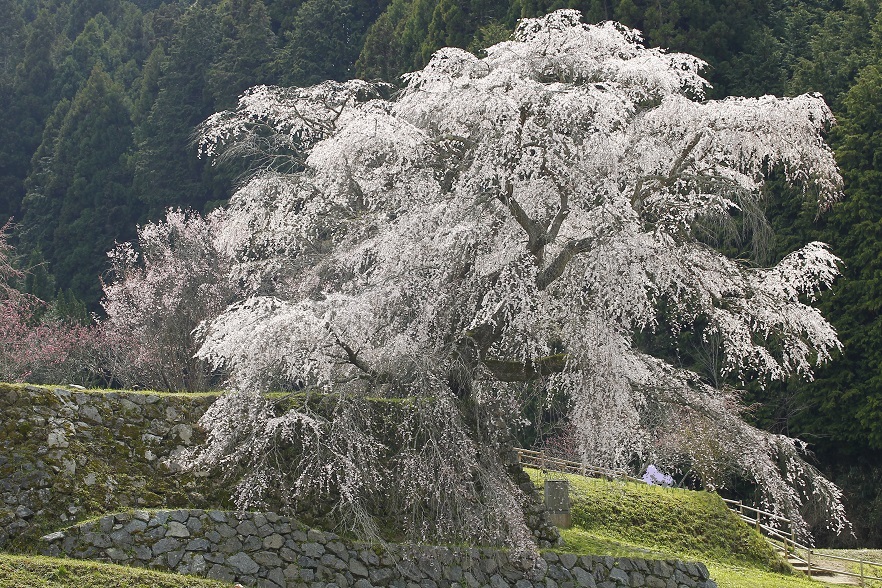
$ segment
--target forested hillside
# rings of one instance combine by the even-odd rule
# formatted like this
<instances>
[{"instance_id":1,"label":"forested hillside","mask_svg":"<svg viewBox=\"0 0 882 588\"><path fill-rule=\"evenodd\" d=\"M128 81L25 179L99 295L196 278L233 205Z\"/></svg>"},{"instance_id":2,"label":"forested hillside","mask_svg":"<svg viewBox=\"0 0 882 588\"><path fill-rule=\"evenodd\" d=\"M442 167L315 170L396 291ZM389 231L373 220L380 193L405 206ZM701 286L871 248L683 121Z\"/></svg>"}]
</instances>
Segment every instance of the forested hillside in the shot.
<instances>
[{"instance_id":1,"label":"forested hillside","mask_svg":"<svg viewBox=\"0 0 882 588\"><path fill-rule=\"evenodd\" d=\"M818 372L816 382L753 388L754 418L763 426L808 440L820 457L820 467L844 487L857 534L864 542L882 543L882 497L877 482L882 473L882 282L882 12L877 0L346 0L200 0L193 4L143 0L0 0L0 179L0 223L14 216L19 266L30 270L21 287L45 300L57 300L61 314L84 317L84 309L100 313L101 277L110 266L106 254L116 243L135 239L137 224L161 219L168 207L191 208L204 213L224 203L249 163L216 167L195 153L194 128L214 112L234 106L241 91L256 84L309 85L326 79L377 78L396 83L400 74L423 67L437 48L454 45L477 53L510 35L518 18L537 16L561 7L578 8L589 22L613 19L642 30L648 44L696 54L710 64L711 96L822 93L840 122L829 135L845 180L846 199L821 216L781 184L768 192L769 235L757 249L748 235L767 228L743 226L730 240L712 243L755 265L768 265L809 240L824 240L843 261L843 276L821 302L822 311L835 324L845 348L839 358ZM681 362L693 367L703 362L701 344L683 335ZM706 375L713 380L713 361L707 361Z\"/></svg>"}]
</instances>

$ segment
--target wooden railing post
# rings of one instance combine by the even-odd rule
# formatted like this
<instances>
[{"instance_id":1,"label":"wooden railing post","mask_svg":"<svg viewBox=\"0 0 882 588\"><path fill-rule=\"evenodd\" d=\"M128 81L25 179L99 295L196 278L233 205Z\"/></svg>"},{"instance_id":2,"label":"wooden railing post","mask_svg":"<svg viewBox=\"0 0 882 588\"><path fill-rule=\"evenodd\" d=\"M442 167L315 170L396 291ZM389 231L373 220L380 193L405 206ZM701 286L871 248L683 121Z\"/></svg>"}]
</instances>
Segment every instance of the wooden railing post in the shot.
<instances>
[{"instance_id":1,"label":"wooden railing post","mask_svg":"<svg viewBox=\"0 0 882 588\"><path fill-rule=\"evenodd\" d=\"M811 560L812 550L808 548L807 553L807 573L809 577L810 579L812 575L812 565Z\"/></svg>"},{"instance_id":2,"label":"wooden railing post","mask_svg":"<svg viewBox=\"0 0 882 588\"><path fill-rule=\"evenodd\" d=\"M546 464L545 452L544 451L540 451L540 468L543 472L547 471Z\"/></svg>"},{"instance_id":3,"label":"wooden railing post","mask_svg":"<svg viewBox=\"0 0 882 588\"><path fill-rule=\"evenodd\" d=\"M860 564L860 574L861 586L865 586L864 571L863 560L861 557Z\"/></svg>"},{"instance_id":4,"label":"wooden railing post","mask_svg":"<svg viewBox=\"0 0 882 588\"><path fill-rule=\"evenodd\" d=\"M755 508L756 512L756 528L757 532L761 532L760 521L760 510Z\"/></svg>"}]
</instances>

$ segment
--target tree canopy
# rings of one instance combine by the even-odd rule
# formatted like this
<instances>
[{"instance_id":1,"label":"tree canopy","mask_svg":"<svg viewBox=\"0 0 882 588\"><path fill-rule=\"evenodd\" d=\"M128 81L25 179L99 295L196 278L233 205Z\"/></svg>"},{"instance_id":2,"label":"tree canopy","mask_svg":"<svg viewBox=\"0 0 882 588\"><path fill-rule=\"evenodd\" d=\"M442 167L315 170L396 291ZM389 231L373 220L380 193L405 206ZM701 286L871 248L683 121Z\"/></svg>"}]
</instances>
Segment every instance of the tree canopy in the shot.
<instances>
[{"instance_id":1,"label":"tree canopy","mask_svg":"<svg viewBox=\"0 0 882 588\"><path fill-rule=\"evenodd\" d=\"M721 356L723 372L736 380L806 377L840 347L834 330L809 302L837 276L837 260L822 243L811 242L767 268L726 257L706 243L738 217L757 215L765 178L776 168L822 211L841 196L841 180L831 151L821 139L833 116L819 95L705 100L700 58L643 47L639 32L615 23L584 25L577 10L560 10L542 18L521 20L512 39L489 47L485 59L451 47L436 52L425 68L407 75L404 91L387 100L383 84L326 82L303 90L260 86L245 93L236 109L215 114L201 128L201 147L207 156L248 157L263 164L232 199L220 241L248 295L200 329L205 342L198 355L231 371L237 391L221 398L203 418L210 441L192 463L216 466L239 478L238 497L244 507L272 497L290 504L327 491L338 498L353 525L369 533L376 496L387 494L400 500L406 529L418 539L476 536L521 545L529 541L513 508L524 499L497 463L521 414L521 392L526 382L566 394L581 455L590 462L622 467L639 458L697 473L708 487L724 485L733 473L760 486L765 504L794 518L807 499L824 504L836 529L845 525L839 491L801 458L799 441L753 428L742 421L738 390L715 386L676 361L676 351L647 353L636 336L660 327L694 332ZM400 445L385 444L367 417L365 402L376 397L406 399L415 412L399 424ZM283 404L261 393L283 384L332 396L333 415ZM468 505L483 505L497 525L486 526ZM273 458L288 444L300 448L300 457Z\"/></svg>"}]
</instances>

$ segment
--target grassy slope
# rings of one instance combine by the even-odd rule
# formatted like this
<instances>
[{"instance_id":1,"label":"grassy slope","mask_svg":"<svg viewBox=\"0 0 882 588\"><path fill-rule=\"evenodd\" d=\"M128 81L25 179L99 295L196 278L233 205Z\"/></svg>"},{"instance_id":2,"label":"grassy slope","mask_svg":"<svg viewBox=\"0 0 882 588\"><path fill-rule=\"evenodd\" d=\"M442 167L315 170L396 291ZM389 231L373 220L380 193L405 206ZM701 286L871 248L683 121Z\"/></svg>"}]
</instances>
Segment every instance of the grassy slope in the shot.
<instances>
[{"instance_id":1,"label":"grassy slope","mask_svg":"<svg viewBox=\"0 0 882 588\"><path fill-rule=\"evenodd\" d=\"M676 489L667 489L635 483L608 482L548 472L548 477L554 479L566 478L570 480L573 528L562 532L565 543L561 550L579 553L609 555L621 557L675 558L704 562L721 588L820 588L826 585L791 573L790 569L760 537L727 509L721 499L714 494ZM545 478L538 470L526 470L541 489Z\"/></svg>"},{"instance_id":2,"label":"grassy slope","mask_svg":"<svg viewBox=\"0 0 882 588\"><path fill-rule=\"evenodd\" d=\"M86 585L92 588L230 588L232 584L189 576L158 572L150 570L79 560L52 558L37 556L21 556L0 554L0 588L81 588Z\"/></svg>"}]
</instances>

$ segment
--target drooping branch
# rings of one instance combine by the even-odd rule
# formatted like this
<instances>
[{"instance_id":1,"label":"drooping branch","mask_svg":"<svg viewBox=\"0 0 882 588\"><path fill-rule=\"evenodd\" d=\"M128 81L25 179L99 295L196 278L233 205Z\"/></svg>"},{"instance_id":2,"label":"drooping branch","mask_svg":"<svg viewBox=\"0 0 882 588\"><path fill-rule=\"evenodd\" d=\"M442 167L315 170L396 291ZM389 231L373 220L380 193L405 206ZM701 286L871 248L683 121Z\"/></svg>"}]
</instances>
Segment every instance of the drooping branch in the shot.
<instances>
[{"instance_id":1,"label":"drooping branch","mask_svg":"<svg viewBox=\"0 0 882 588\"><path fill-rule=\"evenodd\" d=\"M787 299L791 282L807 272L798 264L784 273L729 271L729 262L703 254L692 227L712 213L727 212L736 186L755 193L768 164L783 162L795 180L810 172L828 193L838 185L834 158L820 140L819 121L830 116L819 98L693 101L701 93L700 60L641 47L637 35L610 23L596 27L580 24L578 12L562 11L530 23L511 44L491 48L485 61L456 48L443 50L393 100L352 103L340 117L341 98L321 99L362 88L356 81L287 93L267 88L251 94L237 113L215 119L206 139L213 145L237 138L271 106L268 132L277 132L280 152L298 151L305 156L289 182L315 186L314 198L298 187L280 214L277 194L263 189L247 195L249 205L266 213L261 221L237 220L232 242L250 241L264 273L285 306L235 307L218 319L203 353L229 363L242 386L261 387L280 366L286 374L305 371L311 380L341 397L400 396L419 388L427 410L445 427L436 447L465 458L497 443L517 417L516 386L499 384L547 378L549 391L567 393L573 401L572 421L586 434L583 451L615 463L652 456L665 420L684 424L661 441L689 452L730 425L690 406L714 402L716 391L666 404L642 388L677 378L685 394L702 383L670 376L675 367L644 354L628 334L656 321L662 300L683 329L695 325L699 313L719 310L720 291L744 298L714 320L733 359L760 373L782 373L776 355L798 356L801 368L836 344L831 327L809 308ZM391 487L417 488L417 506L426 492L445 497L436 484L490 488L471 465L444 477L423 457L439 451L421 440L408 468L388 469ZM378 476L344 434L327 436L346 450L322 464L323 487L360 500L361 484ZM782 488L784 474L774 462L742 460L742 471ZM348 345L321 331L327 316L339 319ZM218 413L215 429L237 431L241 420L227 411ZM422 536L427 513L407 523ZM758 321L776 338L753 339ZM486 511L511 503L492 495ZM291 484L292 503L310 496ZM255 266L251 258L234 269L240 276ZM569 353L538 359L552 347ZM465 415L470 428L449 429ZM466 436L479 429L482 437L474 446ZM255 345L254 328L269 334ZM359 440L360 417L352 428ZM707 450L695 459L714 458Z\"/></svg>"}]
</instances>

